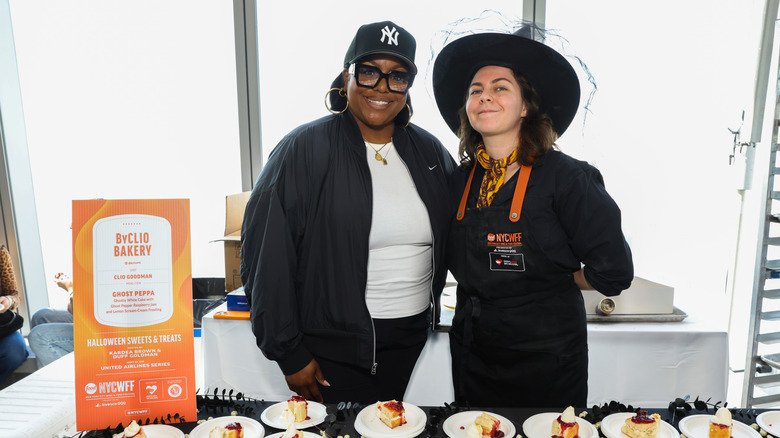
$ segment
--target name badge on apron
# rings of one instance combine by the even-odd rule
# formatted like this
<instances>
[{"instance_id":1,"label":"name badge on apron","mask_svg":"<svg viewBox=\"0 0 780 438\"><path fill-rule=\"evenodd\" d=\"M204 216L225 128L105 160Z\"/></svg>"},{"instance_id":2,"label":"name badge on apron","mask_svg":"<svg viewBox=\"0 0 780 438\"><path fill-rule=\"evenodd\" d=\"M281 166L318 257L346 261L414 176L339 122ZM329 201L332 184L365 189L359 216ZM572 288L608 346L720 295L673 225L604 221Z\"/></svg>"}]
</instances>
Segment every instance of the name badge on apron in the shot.
<instances>
[{"instance_id":1,"label":"name badge on apron","mask_svg":"<svg viewBox=\"0 0 780 438\"><path fill-rule=\"evenodd\" d=\"M525 272L524 256L521 251L522 245L522 233L488 233L486 237L486 244L489 249L489 267L491 271L504 271ZM509 220L513 223L518 223L532 167L523 164L520 170L509 214ZM474 165L466 184L456 216L457 221L463 220L468 194L473 178L476 165Z\"/></svg>"},{"instance_id":2,"label":"name badge on apron","mask_svg":"<svg viewBox=\"0 0 780 438\"><path fill-rule=\"evenodd\" d=\"M521 251L522 247L522 233L488 233L486 237L486 242L489 249L490 271L507 271L524 272L525 268L524 257Z\"/></svg>"},{"instance_id":3,"label":"name badge on apron","mask_svg":"<svg viewBox=\"0 0 780 438\"><path fill-rule=\"evenodd\" d=\"M507 271L524 272L525 270L524 258L522 253L514 254L508 254L497 252L489 252L490 260L490 267L491 271Z\"/></svg>"}]
</instances>

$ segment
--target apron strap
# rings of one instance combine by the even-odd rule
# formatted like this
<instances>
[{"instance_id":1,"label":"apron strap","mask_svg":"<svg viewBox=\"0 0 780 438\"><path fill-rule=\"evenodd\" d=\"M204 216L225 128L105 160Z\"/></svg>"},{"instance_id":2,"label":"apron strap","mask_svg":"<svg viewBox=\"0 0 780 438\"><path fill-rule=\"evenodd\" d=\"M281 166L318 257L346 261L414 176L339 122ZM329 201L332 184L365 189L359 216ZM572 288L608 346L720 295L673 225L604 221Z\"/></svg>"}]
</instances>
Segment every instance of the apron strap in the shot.
<instances>
[{"instance_id":1,"label":"apron strap","mask_svg":"<svg viewBox=\"0 0 780 438\"><path fill-rule=\"evenodd\" d=\"M456 218L459 221L463 219L468 196L475 171L477 163L473 163L472 170L469 177L461 199L457 213Z\"/></svg>"},{"instance_id":2,"label":"apron strap","mask_svg":"<svg viewBox=\"0 0 780 438\"><path fill-rule=\"evenodd\" d=\"M529 180L532 166L522 165L519 173L515 191L513 196L513 200L511 206L509 216L510 221L515 222L519 220L521 212L525 194Z\"/></svg>"},{"instance_id":3,"label":"apron strap","mask_svg":"<svg viewBox=\"0 0 780 438\"><path fill-rule=\"evenodd\" d=\"M510 221L515 222L519 221L525 194L529 180L532 166L523 165L519 171L518 178L510 210L509 217ZM456 218L459 222L463 219L468 195L472 182L476 167L476 162L472 168L461 199L457 213Z\"/></svg>"}]
</instances>

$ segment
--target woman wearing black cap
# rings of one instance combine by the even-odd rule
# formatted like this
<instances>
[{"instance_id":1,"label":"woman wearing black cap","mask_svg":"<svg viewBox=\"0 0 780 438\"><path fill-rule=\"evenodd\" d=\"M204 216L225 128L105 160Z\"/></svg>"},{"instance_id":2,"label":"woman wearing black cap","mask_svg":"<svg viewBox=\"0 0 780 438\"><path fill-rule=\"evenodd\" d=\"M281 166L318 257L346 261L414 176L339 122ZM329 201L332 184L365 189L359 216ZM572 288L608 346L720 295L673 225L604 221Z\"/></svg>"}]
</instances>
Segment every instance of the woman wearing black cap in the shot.
<instances>
[{"instance_id":1,"label":"woman wearing black cap","mask_svg":"<svg viewBox=\"0 0 780 438\"><path fill-rule=\"evenodd\" d=\"M435 96L442 116L459 138L461 165L454 178L454 191L459 202L448 245L448 265L458 283L456 312L450 334L454 386L457 400L479 406L586 407L588 355L585 311L580 289L595 289L606 295L616 295L628 288L633 278L632 254L622 234L620 210L606 191L599 171L552 148L571 122L579 104L579 83L575 72L563 56L547 46L518 34L483 33L463 37L445 47L435 61L433 77Z\"/></svg>"},{"instance_id":2,"label":"woman wearing black cap","mask_svg":"<svg viewBox=\"0 0 780 438\"><path fill-rule=\"evenodd\" d=\"M416 72L414 37L390 21L364 25L358 30L345 56L344 69L325 96L331 115L299 127L287 135L273 151L249 198L242 229L242 280L251 308L252 327L260 350L279 365L291 390L311 400L371 402L403 398L413 367L427 339L427 329L436 315L429 312L445 281L444 246L450 221L447 178L455 169L455 161L435 137L410 122L412 111L408 93Z\"/></svg>"}]
</instances>

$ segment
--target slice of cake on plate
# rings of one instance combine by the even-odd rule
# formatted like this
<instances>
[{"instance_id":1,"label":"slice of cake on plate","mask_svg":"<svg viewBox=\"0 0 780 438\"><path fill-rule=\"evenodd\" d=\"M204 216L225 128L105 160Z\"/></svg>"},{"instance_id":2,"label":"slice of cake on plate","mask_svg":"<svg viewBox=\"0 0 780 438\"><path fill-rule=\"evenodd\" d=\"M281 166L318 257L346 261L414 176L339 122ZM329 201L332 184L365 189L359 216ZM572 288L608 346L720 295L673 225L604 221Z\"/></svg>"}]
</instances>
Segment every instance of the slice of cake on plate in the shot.
<instances>
[{"instance_id":1,"label":"slice of cake on plate","mask_svg":"<svg viewBox=\"0 0 780 438\"><path fill-rule=\"evenodd\" d=\"M233 422L229 423L223 427L218 426L213 428L209 433L208 438L244 438L244 432L243 428L239 422Z\"/></svg>"},{"instance_id":2,"label":"slice of cake on plate","mask_svg":"<svg viewBox=\"0 0 780 438\"><path fill-rule=\"evenodd\" d=\"M715 415L711 417L709 427L709 438L731 438L732 430L732 417L730 411L726 408L719 408Z\"/></svg>"},{"instance_id":3,"label":"slice of cake on plate","mask_svg":"<svg viewBox=\"0 0 780 438\"><path fill-rule=\"evenodd\" d=\"M294 419L294 422L301 422L305 421L308 417L307 409L308 405L306 400L303 396L293 395L287 402L289 411Z\"/></svg>"},{"instance_id":4,"label":"slice of cake on plate","mask_svg":"<svg viewBox=\"0 0 780 438\"><path fill-rule=\"evenodd\" d=\"M500 429L500 420L493 416L487 413L483 413L475 419L474 423L480 430L482 438L500 438L504 436L504 434Z\"/></svg>"},{"instance_id":5,"label":"slice of cake on plate","mask_svg":"<svg viewBox=\"0 0 780 438\"><path fill-rule=\"evenodd\" d=\"M295 428L294 424L290 424L288 428L281 438L303 438L303 433L299 431Z\"/></svg>"},{"instance_id":6,"label":"slice of cake on plate","mask_svg":"<svg viewBox=\"0 0 780 438\"><path fill-rule=\"evenodd\" d=\"M124 430L122 434L115 435L116 438L147 438L147 436L142 428L134 419Z\"/></svg>"},{"instance_id":7,"label":"slice of cake on plate","mask_svg":"<svg viewBox=\"0 0 780 438\"><path fill-rule=\"evenodd\" d=\"M552 438L574 438L578 437L579 427L574 414L574 408L570 406L564 410L562 414L557 417L553 422L552 427Z\"/></svg>"},{"instance_id":8,"label":"slice of cake on plate","mask_svg":"<svg viewBox=\"0 0 780 438\"><path fill-rule=\"evenodd\" d=\"M660 422L660 414L653 414L648 416L646 411L638 410L635 416L626 419L624 424L620 430L631 438L655 438L658 434Z\"/></svg>"},{"instance_id":9,"label":"slice of cake on plate","mask_svg":"<svg viewBox=\"0 0 780 438\"><path fill-rule=\"evenodd\" d=\"M377 402L376 407L376 415L383 423L392 429L406 423L405 414L405 410L402 402L394 400L391 400L386 402Z\"/></svg>"}]
</instances>

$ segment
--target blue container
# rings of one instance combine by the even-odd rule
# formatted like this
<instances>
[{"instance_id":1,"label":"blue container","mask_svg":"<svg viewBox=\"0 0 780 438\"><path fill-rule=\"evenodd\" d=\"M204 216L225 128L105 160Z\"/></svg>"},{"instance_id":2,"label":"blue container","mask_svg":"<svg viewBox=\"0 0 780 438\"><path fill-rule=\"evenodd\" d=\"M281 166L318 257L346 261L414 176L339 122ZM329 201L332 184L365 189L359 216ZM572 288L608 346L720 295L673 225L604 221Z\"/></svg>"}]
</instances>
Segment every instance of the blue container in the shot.
<instances>
[{"instance_id":1,"label":"blue container","mask_svg":"<svg viewBox=\"0 0 780 438\"><path fill-rule=\"evenodd\" d=\"M227 294L227 309L230 311L249 311L250 309L249 305L246 299L245 293L243 287L241 287Z\"/></svg>"}]
</instances>

